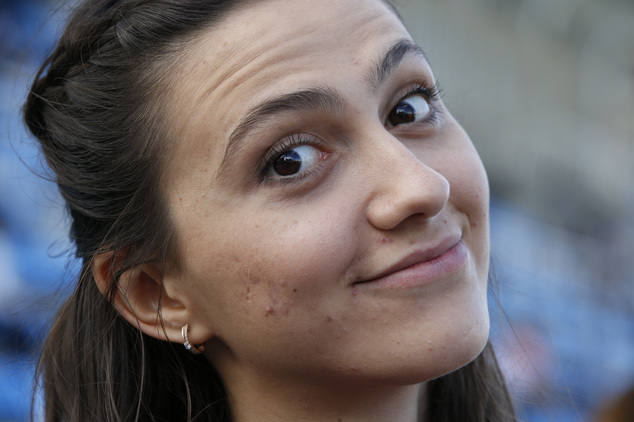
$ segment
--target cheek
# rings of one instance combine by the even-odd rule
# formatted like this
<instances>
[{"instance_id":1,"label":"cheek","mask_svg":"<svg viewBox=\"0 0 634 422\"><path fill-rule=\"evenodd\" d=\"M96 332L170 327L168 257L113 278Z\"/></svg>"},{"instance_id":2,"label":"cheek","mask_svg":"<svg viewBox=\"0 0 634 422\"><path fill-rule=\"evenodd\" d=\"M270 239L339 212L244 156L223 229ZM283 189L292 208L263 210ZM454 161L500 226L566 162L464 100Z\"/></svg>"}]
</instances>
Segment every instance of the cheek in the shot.
<instances>
[{"instance_id":1,"label":"cheek","mask_svg":"<svg viewBox=\"0 0 634 422\"><path fill-rule=\"evenodd\" d=\"M450 194L449 205L467 220L463 224L463 233L464 239L473 256L479 276L485 284L488 275L489 253L489 187L486 173L479 156L467 134L460 127L456 125L451 137L452 141L447 143L452 146L435 157L435 170L442 174L450 183Z\"/></svg>"},{"instance_id":2,"label":"cheek","mask_svg":"<svg viewBox=\"0 0 634 422\"><path fill-rule=\"evenodd\" d=\"M279 210L273 211L269 214L261 211L255 219L252 212L234 211L232 218L220 223L224 230L214 230L212 235L202 228L191 233L189 238L191 255L187 258L183 273L191 287L193 306L198 320L208 324L217 341L238 360L262 367L273 367L279 370L304 367L307 360L332 353L333 345L347 339L346 295L335 294L341 290L342 276L357 252L352 241L356 237L345 230L355 225L342 220L352 212L332 207L320 207L319 212L310 213L309 207L297 218ZM273 219L266 215L277 215Z\"/></svg>"},{"instance_id":3,"label":"cheek","mask_svg":"<svg viewBox=\"0 0 634 422\"><path fill-rule=\"evenodd\" d=\"M183 271L194 291L193 300L201 318L208 320L216 333L230 332L236 323L266 325L281 317L288 319L311 310L317 312L316 307L328 308L327 292L336 288L344 271L355 252L355 247L349 243L355 238L344 229L351 226L342 221L348 213L336 207L320 207L317 213L309 207L293 207L270 209L259 207L259 211L254 211L251 207L235 208L230 215L210 222L214 227L202 225L186 230L187 245L183 245L188 251L184 260Z\"/></svg>"},{"instance_id":4,"label":"cheek","mask_svg":"<svg viewBox=\"0 0 634 422\"><path fill-rule=\"evenodd\" d=\"M488 220L489 188L487 176L485 170L478 154L470 140L464 131L460 130L462 139L457 148L453 149L450 155L451 158L444 164L443 174L450 180L452 201L462 211L470 217L471 224L476 226L481 222L486 223Z\"/></svg>"},{"instance_id":5,"label":"cheek","mask_svg":"<svg viewBox=\"0 0 634 422\"><path fill-rule=\"evenodd\" d=\"M452 189L452 199L459 210L468 216L470 229L480 236L483 246L488 246L489 222L489 202L490 198L488 180L485 170L477 153L473 147L465 150L460 169L456 169L452 176L455 180Z\"/></svg>"}]
</instances>

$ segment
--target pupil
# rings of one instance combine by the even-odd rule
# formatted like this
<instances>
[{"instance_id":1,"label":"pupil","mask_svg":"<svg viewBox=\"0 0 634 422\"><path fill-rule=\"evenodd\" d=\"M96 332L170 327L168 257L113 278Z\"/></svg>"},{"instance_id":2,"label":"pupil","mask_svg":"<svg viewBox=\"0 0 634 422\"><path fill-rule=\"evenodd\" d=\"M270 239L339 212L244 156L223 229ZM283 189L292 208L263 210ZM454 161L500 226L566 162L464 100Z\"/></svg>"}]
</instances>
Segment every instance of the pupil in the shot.
<instances>
[{"instance_id":1,"label":"pupil","mask_svg":"<svg viewBox=\"0 0 634 422\"><path fill-rule=\"evenodd\" d=\"M410 103L400 102L390 114L390 122L395 125L406 123L410 123L414 121L416 117L416 113L414 109Z\"/></svg>"},{"instance_id":2,"label":"pupil","mask_svg":"<svg viewBox=\"0 0 634 422\"><path fill-rule=\"evenodd\" d=\"M281 176L287 176L292 175L296 173L300 170L301 166L301 158L299 154L295 151L288 151L278 158L274 163L273 168L276 173Z\"/></svg>"}]
</instances>

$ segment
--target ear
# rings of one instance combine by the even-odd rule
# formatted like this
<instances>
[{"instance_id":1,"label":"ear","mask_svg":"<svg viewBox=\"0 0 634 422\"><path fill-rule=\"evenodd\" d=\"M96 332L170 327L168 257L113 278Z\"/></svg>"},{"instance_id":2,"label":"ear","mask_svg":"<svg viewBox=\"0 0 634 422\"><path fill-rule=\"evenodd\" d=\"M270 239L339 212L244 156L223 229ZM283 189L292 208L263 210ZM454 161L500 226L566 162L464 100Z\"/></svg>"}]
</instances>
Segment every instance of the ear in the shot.
<instances>
[{"instance_id":1,"label":"ear","mask_svg":"<svg viewBox=\"0 0 634 422\"><path fill-rule=\"evenodd\" d=\"M103 295L107 298L112 294L112 303L116 310L132 325L141 329L146 335L162 340L183 343L181 329L187 323L192 324L190 313L178 289L167 289L164 282L163 265L159 263L146 263L132 268L122 273L118 280L113 279L124 261L123 253L108 252L97 255L93 260L92 268L96 284ZM202 343L212 337L202 332L194 334L191 330L188 337L195 344Z\"/></svg>"}]
</instances>

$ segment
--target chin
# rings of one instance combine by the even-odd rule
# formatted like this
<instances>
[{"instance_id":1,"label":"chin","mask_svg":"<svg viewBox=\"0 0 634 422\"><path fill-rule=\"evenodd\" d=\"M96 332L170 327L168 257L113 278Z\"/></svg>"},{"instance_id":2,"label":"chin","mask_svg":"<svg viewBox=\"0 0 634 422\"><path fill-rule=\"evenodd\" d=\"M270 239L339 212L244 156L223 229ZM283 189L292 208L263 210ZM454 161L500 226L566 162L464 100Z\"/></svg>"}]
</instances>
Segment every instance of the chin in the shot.
<instances>
[{"instance_id":1,"label":"chin","mask_svg":"<svg viewBox=\"0 0 634 422\"><path fill-rule=\"evenodd\" d=\"M479 317L464 319L455 323L453 332L443 339L443 343L434 350L423 350L422 354L428 356L428 360L424 366L428 368L418 382L428 381L442 376L459 369L476 359L483 351L489 339L489 330L490 326L489 322L488 311L485 310Z\"/></svg>"},{"instance_id":2,"label":"chin","mask_svg":"<svg viewBox=\"0 0 634 422\"><path fill-rule=\"evenodd\" d=\"M444 359L439 360L439 370L434 379L459 369L468 364L478 357L484 349L489 339L489 320L487 312L479 321L472 325L466 330L462 332L465 334L454 335L451 341L448 342L446 347L443 347L443 353Z\"/></svg>"},{"instance_id":3,"label":"chin","mask_svg":"<svg viewBox=\"0 0 634 422\"><path fill-rule=\"evenodd\" d=\"M402 354L400 362L392 361L390 366L385 368L386 371L382 374L380 382L396 386L402 386L418 384L438 378L464 367L477 358L483 351L488 341L489 331L488 314L474 325L471 319L471 326L461 330L454 331L435 346L433 342L426 341L414 349Z\"/></svg>"}]
</instances>

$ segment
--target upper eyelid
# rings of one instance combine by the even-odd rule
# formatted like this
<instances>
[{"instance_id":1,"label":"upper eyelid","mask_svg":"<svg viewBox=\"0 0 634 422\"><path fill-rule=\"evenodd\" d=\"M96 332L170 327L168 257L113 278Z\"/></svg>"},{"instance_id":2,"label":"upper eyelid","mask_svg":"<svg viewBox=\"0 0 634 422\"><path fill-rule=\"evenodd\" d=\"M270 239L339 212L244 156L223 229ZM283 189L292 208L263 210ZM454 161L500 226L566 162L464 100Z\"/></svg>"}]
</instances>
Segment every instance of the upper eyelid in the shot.
<instances>
[{"instance_id":1,"label":"upper eyelid","mask_svg":"<svg viewBox=\"0 0 634 422\"><path fill-rule=\"evenodd\" d=\"M278 155L298 146L307 145L319 144L318 138L312 135L304 133L295 133L288 135L281 138L268 149L264 156L264 161L266 162Z\"/></svg>"},{"instance_id":2,"label":"upper eyelid","mask_svg":"<svg viewBox=\"0 0 634 422\"><path fill-rule=\"evenodd\" d=\"M269 148L263 156L258 167L261 173L266 172L267 169L278 156L298 146L307 145L320 149L324 149L323 143L317 136L306 133L295 133L281 138Z\"/></svg>"},{"instance_id":3,"label":"upper eyelid","mask_svg":"<svg viewBox=\"0 0 634 422\"><path fill-rule=\"evenodd\" d=\"M404 88L398 91L398 92L395 96L395 105L400 101L411 95L425 91L429 96L432 101L440 100L442 96L442 90L439 85L437 81L430 83L426 81L415 82L408 85Z\"/></svg>"}]
</instances>

